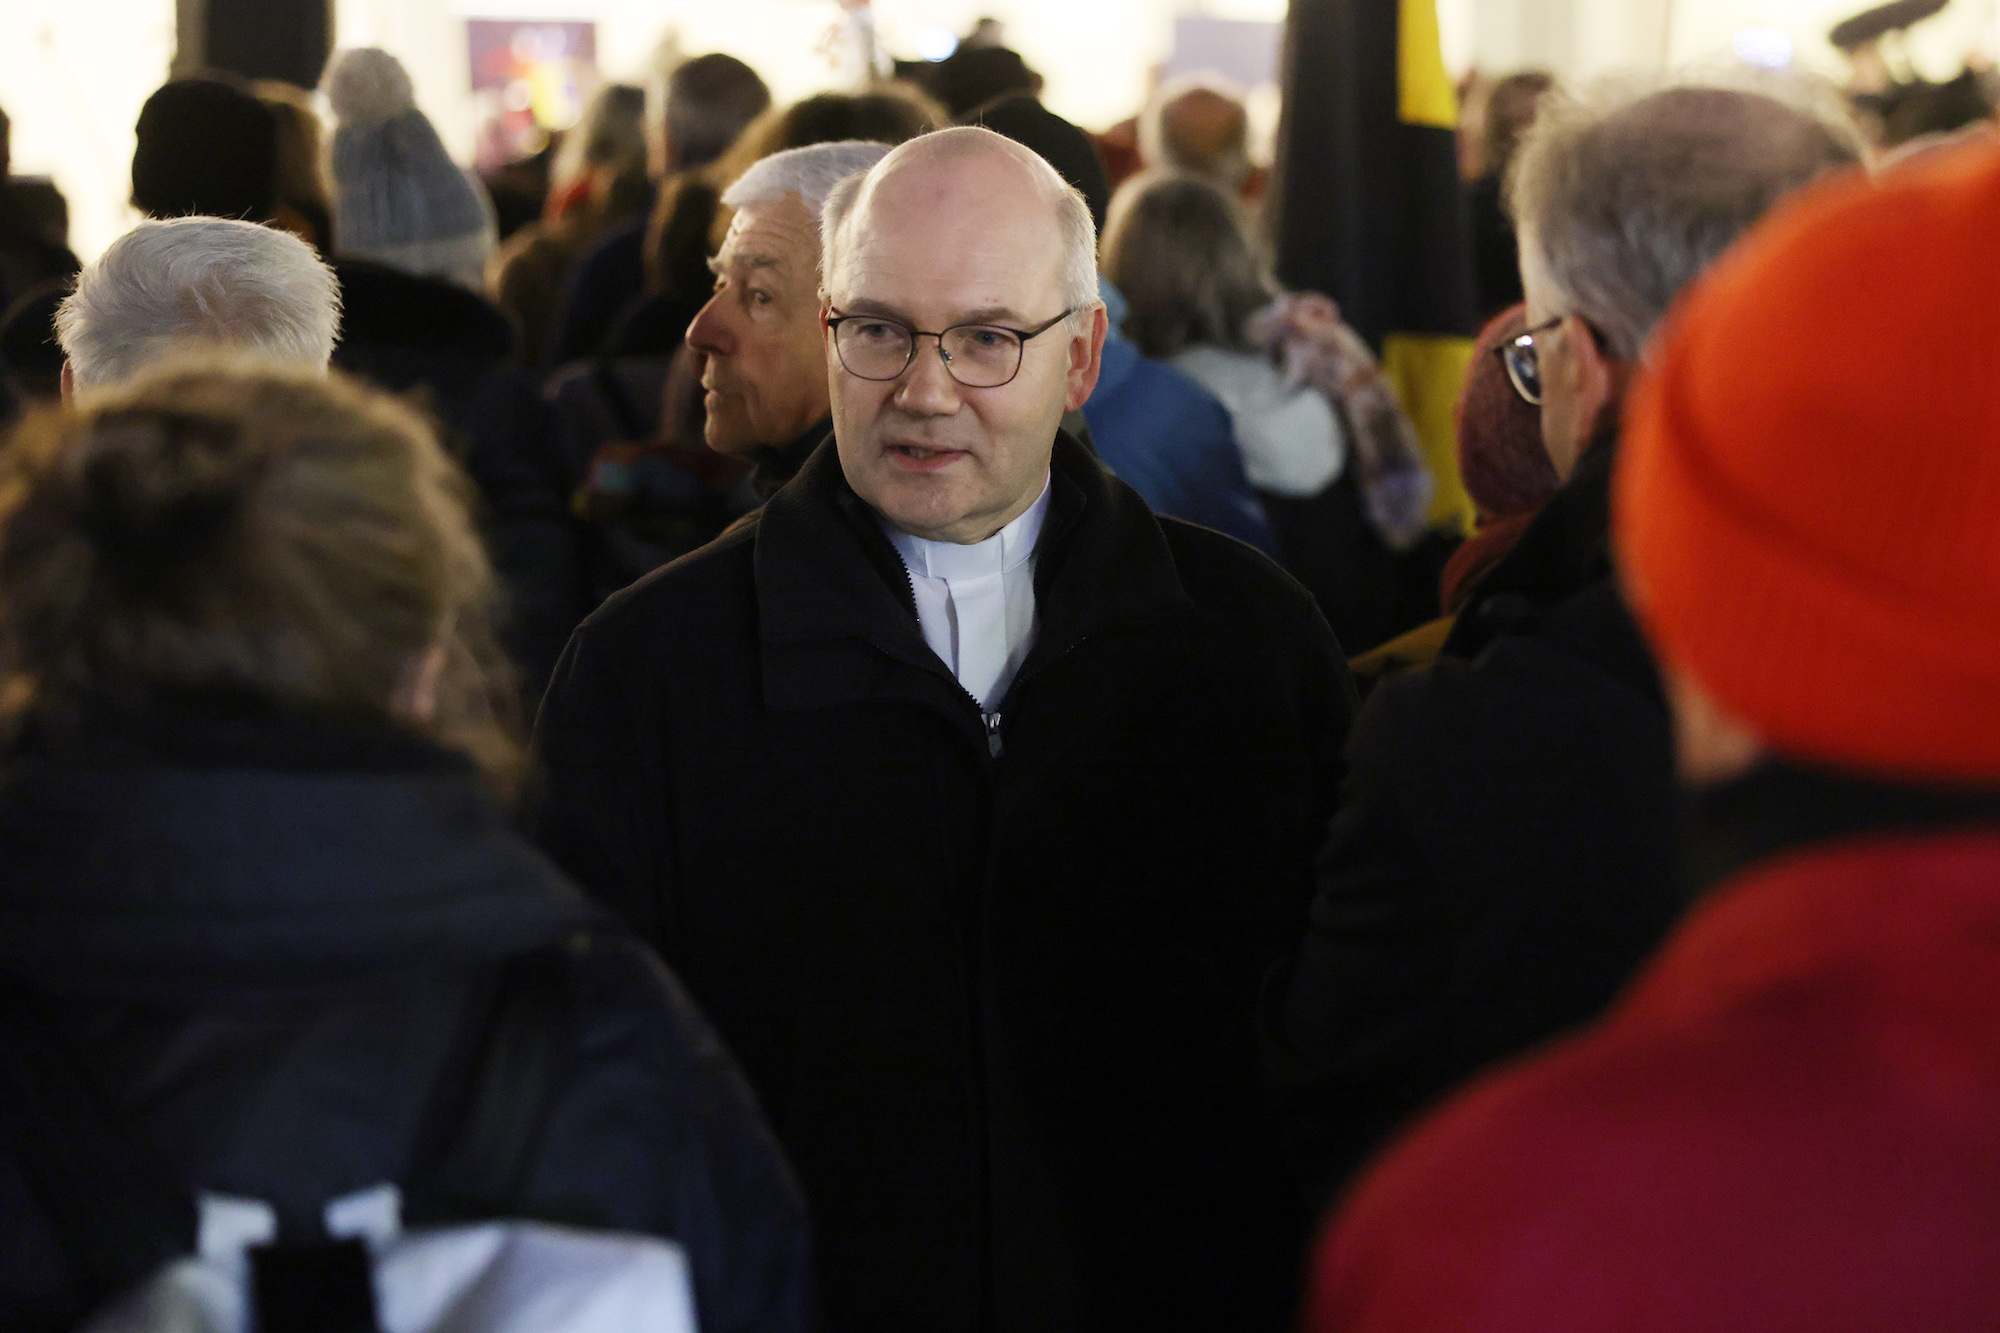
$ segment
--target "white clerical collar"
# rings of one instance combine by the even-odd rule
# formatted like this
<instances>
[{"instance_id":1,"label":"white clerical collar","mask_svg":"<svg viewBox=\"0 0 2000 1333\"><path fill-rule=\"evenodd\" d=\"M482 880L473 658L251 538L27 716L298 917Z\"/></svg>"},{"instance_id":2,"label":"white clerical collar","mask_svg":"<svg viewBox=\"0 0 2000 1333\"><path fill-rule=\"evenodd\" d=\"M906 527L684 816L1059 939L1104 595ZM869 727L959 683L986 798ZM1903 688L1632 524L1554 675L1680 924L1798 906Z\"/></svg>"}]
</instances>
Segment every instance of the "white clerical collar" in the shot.
<instances>
[{"instance_id":1,"label":"white clerical collar","mask_svg":"<svg viewBox=\"0 0 2000 1333\"><path fill-rule=\"evenodd\" d=\"M952 581L989 577L1013 570L1033 555L1051 496L1047 477L1038 498L1022 513L994 535L978 543L962 544L931 540L905 533L884 520L884 530L912 573L922 576Z\"/></svg>"}]
</instances>

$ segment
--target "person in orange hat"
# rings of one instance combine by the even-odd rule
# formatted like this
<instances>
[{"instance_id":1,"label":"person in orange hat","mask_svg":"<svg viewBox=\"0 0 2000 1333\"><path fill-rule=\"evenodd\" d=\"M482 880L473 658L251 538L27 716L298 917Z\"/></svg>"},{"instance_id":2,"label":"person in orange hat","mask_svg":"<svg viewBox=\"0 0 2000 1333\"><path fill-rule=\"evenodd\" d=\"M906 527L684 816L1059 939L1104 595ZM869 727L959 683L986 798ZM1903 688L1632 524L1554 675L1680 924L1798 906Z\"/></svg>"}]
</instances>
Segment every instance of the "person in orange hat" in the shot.
<instances>
[{"instance_id":1,"label":"person in orange hat","mask_svg":"<svg viewBox=\"0 0 2000 1333\"><path fill-rule=\"evenodd\" d=\"M2000 1306L2000 671L2000 377L1999 151L1980 147L1868 182L1833 185L1773 221L1715 270L1683 307L1636 391L1616 484L1615 544L1636 614L1660 660L1675 718L1678 768L1689 788L1690 866L1699 903L1604 1021L1474 1088L1408 1138L1360 1184L1319 1250L1307 1327L1317 1333L1477 1328L1489 1333L1684 1330L1992 1330Z\"/></svg>"}]
</instances>

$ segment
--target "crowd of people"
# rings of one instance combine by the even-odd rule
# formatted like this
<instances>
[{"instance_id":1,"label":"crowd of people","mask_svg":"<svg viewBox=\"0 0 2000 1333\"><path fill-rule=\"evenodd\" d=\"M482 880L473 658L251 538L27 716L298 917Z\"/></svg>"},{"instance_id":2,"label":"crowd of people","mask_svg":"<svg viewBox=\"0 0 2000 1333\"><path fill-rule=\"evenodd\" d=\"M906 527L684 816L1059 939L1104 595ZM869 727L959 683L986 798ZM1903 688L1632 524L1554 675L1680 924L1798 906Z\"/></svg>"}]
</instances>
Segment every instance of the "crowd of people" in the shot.
<instances>
[{"instance_id":1,"label":"crowd of people","mask_svg":"<svg viewBox=\"0 0 2000 1333\"><path fill-rule=\"evenodd\" d=\"M0 362L12 425L0 448L0 1315L7 1329L186 1327L189 1309L263 1328L373 1328L457 1301L459 1328L534 1298L543 1326L735 1331L1988 1329L2000 1304L2000 688L1994 250L2000 147L1981 124L1895 151L1814 86L1690 81L1569 89L1531 71L1477 90L1462 166L1484 327L1459 402L1459 471L1480 515L1443 572L1434 620L1360 642L1352 548L1401 552L1426 535L1432 483L1410 419L1333 300L1272 281L1242 100L1213 79L1167 83L1131 125L1096 136L1052 113L1014 52L977 43L920 76L778 106L748 64L716 53L598 96L527 211L453 163L389 53L340 51L323 79L331 135L303 91L209 75L169 81L140 114L131 198L146 219L81 266L44 191L0 185ZM438 1239L506 1225L476 1263Z\"/></svg>"}]
</instances>

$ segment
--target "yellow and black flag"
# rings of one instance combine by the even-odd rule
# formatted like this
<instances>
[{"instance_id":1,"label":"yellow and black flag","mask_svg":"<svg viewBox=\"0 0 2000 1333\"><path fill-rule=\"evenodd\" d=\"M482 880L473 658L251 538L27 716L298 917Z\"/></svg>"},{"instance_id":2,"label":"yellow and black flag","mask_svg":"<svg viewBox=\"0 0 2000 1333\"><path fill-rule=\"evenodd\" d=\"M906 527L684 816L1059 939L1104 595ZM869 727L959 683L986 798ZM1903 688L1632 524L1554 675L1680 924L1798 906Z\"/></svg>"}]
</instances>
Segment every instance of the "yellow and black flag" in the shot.
<instances>
[{"instance_id":1,"label":"yellow and black flag","mask_svg":"<svg viewBox=\"0 0 2000 1333\"><path fill-rule=\"evenodd\" d=\"M1473 510L1457 474L1453 412L1476 332L1473 275L1456 158L1457 99L1442 59L1435 0L1292 0L1284 41L1284 114L1279 133L1274 224L1278 277L1289 288L1323 291L1337 300L1346 321L1370 341L1417 429L1434 477L1433 522L1463 531Z\"/></svg>"}]
</instances>

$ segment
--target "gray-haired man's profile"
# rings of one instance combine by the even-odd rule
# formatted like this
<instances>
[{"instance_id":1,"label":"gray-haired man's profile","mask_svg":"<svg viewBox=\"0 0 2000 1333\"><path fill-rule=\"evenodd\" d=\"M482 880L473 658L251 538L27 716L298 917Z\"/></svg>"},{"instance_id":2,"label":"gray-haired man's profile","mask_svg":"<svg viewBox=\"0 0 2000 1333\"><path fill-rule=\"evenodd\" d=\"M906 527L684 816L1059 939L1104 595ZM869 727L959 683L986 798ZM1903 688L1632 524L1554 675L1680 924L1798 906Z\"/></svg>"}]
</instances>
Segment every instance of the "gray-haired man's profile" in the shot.
<instances>
[{"instance_id":1,"label":"gray-haired man's profile","mask_svg":"<svg viewBox=\"0 0 2000 1333\"><path fill-rule=\"evenodd\" d=\"M1478 1071L1597 1015L1659 941L1685 905L1667 714L1653 662L1618 594L1608 551L1609 487L1625 390L1652 333L1679 293L1784 195L1856 160L1856 141L1813 109L1737 88L1680 85L1638 95L1615 85L1579 99L1549 94L1514 163L1511 191L1519 228L1529 331L1499 349L1518 394L1539 406L1544 443L1563 484L1503 559L1482 576L1433 666L1385 681L1358 717L1341 807L1323 856L1311 930L1286 985L1273 985L1267 1049L1317 1194L1329 1198L1397 1126Z\"/></svg>"},{"instance_id":2,"label":"gray-haired man's profile","mask_svg":"<svg viewBox=\"0 0 2000 1333\"><path fill-rule=\"evenodd\" d=\"M784 151L758 161L722 195L722 204L735 211L727 235L710 265L716 276L715 293L689 325L686 345L700 356L705 441L718 452L754 459L757 492L766 496L790 479L831 429L829 389L821 338L819 295L822 207L840 180L866 171L890 151L888 144L842 140Z\"/></svg>"}]
</instances>

